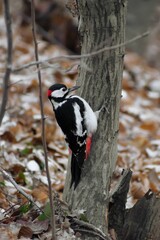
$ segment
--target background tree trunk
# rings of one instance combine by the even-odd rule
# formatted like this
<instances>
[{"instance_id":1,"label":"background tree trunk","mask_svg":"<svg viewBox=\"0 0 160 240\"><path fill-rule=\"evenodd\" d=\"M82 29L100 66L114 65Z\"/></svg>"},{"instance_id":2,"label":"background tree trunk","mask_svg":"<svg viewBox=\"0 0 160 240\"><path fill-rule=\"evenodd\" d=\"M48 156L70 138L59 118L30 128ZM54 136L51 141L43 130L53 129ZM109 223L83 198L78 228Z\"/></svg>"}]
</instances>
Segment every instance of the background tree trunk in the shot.
<instances>
[{"instance_id":1,"label":"background tree trunk","mask_svg":"<svg viewBox=\"0 0 160 240\"><path fill-rule=\"evenodd\" d=\"M108 202L108 194L110 186L110 182L117 157L117 138L119 126L119 110L121 94L121 83L123 67L124 48L120 47L115 50L111 50L89 58L81 60L80 72L78 82L81 86L80 95L87 100L95 111L101 108L103 104L108 103L106 106L108 110L101 112L99 119L97 132L94 136L90 155L89 159L85 162L81 180L76 190L70 189L70 164L69 162L68 170L64 192L64 200L68 202L71 210L82 209L86 211L85 215L88 221L107 232L107 225L106 218ZM78 0L79 18L79 28L82 46L82 53L90 53L103 46L111 46L125 42L125 33L126 1L94 0Z\"/></svg>"}]
</instances>

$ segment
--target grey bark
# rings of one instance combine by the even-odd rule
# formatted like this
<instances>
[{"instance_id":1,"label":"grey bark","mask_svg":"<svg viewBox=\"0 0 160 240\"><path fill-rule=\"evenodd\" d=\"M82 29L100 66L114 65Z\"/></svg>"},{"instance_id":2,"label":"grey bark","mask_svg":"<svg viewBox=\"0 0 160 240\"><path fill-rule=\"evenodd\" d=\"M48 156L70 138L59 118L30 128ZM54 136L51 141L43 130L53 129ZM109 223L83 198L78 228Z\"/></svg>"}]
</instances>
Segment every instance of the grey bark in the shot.
<instances>
[{"instance_id":1,"label":"grey bark","mask_svg":"<svg viewBox=\"0 0 160 240\"><path fill-rule=\"evenodd\" d=\"M123 239L122 236L122 231L125 219L126 211L125 206L126 208L127 196L129 189L130 182L132 174L131 170L124 170L120 180L117 187L115 188L113 193L111 194L109 206L108 223L109 221L109 229L114 229L117 235L118 235L118 239Z\"/></svg>"},{"instance_id":2,"label":"grey bark","mask_svg":"<svg viewBox=\"0 0 160 240\"><path fill-rule=\"evenodd\" d=\"M160 197L154 193L150 190L139 200L137 202L131 209L125 209L125 206L127 198L127 193L129 189L129 185L132 174L130 170L125 170L119 183L117 187L111 196L109 211L109 225L110 233L114 233L118 240L160 240L160 230L159 226L160 212Z\"/></svg>"},{"instance_id":3,"label":"grey bark","mask_svg":"<svg viewBox=\"0 0 160 240\"><path fill-rule=\"evenodd\" d=\"M141 199L135 204L133 208L130 209L126 215L125 222L123 227L122 236L120 239L127 240L155 240L159 240L160 238L160 229L159 225L160 213L160 198L155 194L151 191L149 190L142 199Z\"/></svg>"},{"instance_id":4,"label":"grey bark","mask_svg":"<svg viewBox=\"0 0 160 240\"><path fill-rule=\"evenodd\" d=\"M81 209L85 210L85 216L91 223L100 228L105 232L107 232L107 223L106 219L107 215L108 198L108 194L110 186L110 182L117 157L117 138L119 127L118 121L119 115L119 109L121 94L121 84L123 65L124 47L119 47L117 49L102 53L96 56L81 60L79 79L78 84L81 85L80 95L88 101L94 110L97 110L101 108L103 104L108 103L106 106L108 110L101 112L98 124L98 129L94 136L89 159L84 163L84 167L82 173L81 180L76 190L70 189L70 161L69 163L63 198L69 205L72 211ZM125 33L126 1L94 0L78 0L79 18L79 29L81 37L82 49L82 54L92 52L96 49L103 46L112 46L124 42L125 38Z\"/></svg>"}]
</instances>

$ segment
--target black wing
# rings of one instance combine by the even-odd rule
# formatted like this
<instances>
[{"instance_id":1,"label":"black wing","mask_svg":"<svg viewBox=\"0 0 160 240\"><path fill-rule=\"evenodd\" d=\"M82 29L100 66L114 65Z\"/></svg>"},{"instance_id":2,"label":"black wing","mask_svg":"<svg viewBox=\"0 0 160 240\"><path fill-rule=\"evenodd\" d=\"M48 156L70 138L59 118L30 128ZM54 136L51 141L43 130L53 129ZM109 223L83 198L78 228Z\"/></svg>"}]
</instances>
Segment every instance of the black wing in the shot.
<instances>
[{"instance_id":1,"label":"black wing","mask_svg":"<svg viewBox=\"0 0 160 240\"><path fill-rule=\"evenodd\" d=\"M84 121L84 112L85 110L83 102L77 98L73 97L75 98L68 98L66 102L60 107L57 109L55 113L56 119L64 134L71 150L74 154L77 154L81 149L85 143L87 136L87 132ZM77 135L77 129L76 124L75 113L73 107L76 102L80 108L80 111L79 109L82 119L82 121L81 122L83 135Z\"/></svg>"},{"instance_id":2,"label":"black wing","mask_svg":"<svg viewBox=\"0 0 160 240\"><path fill-rule=\"evenodd\" d=\"M74 183L74 189L76 188L80 180L82 168L84 161L86 157L86 144L87 132L84 121L84 112L85 110L83 102L77 98L73 97L75 98L69 98L62 106L57 109L55 113L57 121L62 130L65 135L67 141L72 152L71 163L71 177L72 175L71 182L71 187ZM77 130L75 116L74 108L73 107L75 103L77 103L79 107L79 112L81 116L81 121L82 133L84 134L78 135L77 134Z\"/></svg>"}]
</instances>

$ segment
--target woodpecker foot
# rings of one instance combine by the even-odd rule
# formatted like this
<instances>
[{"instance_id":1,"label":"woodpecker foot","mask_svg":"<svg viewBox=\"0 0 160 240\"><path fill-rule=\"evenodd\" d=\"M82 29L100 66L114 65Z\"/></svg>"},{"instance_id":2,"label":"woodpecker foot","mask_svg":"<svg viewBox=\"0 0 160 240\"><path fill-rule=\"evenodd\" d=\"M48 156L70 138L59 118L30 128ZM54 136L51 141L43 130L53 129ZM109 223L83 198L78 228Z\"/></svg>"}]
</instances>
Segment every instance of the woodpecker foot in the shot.
<instances>
[{"instance_id":1,"label":"woodpecker foot","mask_svg":"<svg viewBox=\"0 0 160 240\"><path fill-rule=\"evenodd\" d=\"M109 111L105 103L101 108L100 110L101 112L105 112L106 111L109 115Z\"/></svg>"},{"instance_id":2,"label":"woodpecker foot","mask_svg":"<svg viewBox=\"0 0 160 240\"><path fill-rule=\"evenodd\" d=\"M100 111L101 112L107 112L107 114L109 114L109 110L111 99L106 99L102 106L99 110L98 112L97 110L99 116Z\"/></svg>"}]
</instances>

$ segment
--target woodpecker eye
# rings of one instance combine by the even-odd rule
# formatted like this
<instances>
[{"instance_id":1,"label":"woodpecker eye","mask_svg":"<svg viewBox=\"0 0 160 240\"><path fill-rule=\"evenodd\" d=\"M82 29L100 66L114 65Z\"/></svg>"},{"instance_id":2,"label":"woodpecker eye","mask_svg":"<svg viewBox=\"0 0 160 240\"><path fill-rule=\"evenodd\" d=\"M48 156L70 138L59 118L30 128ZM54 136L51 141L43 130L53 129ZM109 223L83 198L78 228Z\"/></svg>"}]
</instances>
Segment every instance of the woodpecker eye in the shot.
<instances>
[{"instance_id":1,"label":"woodpecker eye","mask_svg":"<svg viewBox=\"0 0 160 240\"><path fill-rule=\"evenodd\" d=\"M66 88L62 88L62 91L66 91Z\"/></svg>"}]
</instances>

